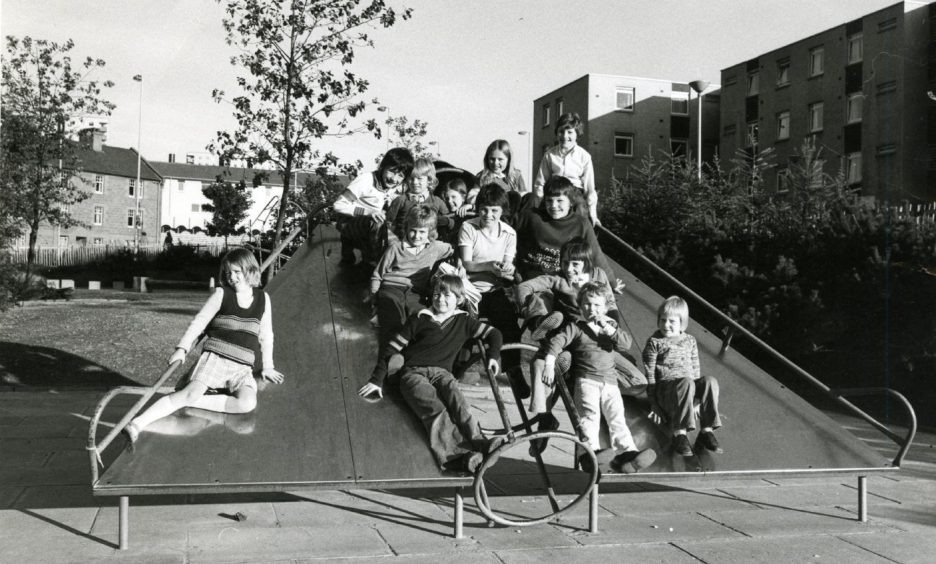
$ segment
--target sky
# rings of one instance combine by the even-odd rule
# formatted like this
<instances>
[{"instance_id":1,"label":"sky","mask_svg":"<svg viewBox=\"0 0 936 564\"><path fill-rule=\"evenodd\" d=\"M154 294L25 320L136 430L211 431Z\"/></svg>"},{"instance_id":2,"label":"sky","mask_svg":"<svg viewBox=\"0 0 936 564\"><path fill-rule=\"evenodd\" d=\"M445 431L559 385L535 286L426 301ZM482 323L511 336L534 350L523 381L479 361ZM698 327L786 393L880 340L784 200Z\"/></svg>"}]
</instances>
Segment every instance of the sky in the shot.
<instances>
[{"instance_id":1,"label":"sky","mask_svg":"<svg viewBox=\"0 0 936 564\"><path fill-rule=\"evenodd\" d=\"M388 29L372 30L373 48L359 49L352 70L371 82L365 100L377 97L381 103L369 106L368 114L382 121L377 105L385 106L391 115L423 120L430 124L425 141L433 141L442 159L472 171L480 170L485 149L493 139L504 138L513 146L515 163L530 180L526 138L517 133L533 128L533 100L590 72L687 81L698 79L719 83L720 70L897 2L887 0L387 0L394 8L412 7L413 17ZM102 58L108 64L94 76L115 82L105 97L117 105L108 122L107 144L124 147L139 146L145 158L164 162L172 152L182 161L187 152L202 152L219 130L234 128L230 105L214 103L210 94L215 87L234 95L238 70L228 62L234 52L225 42L221 5L215 0L0 0L0 34L60 41L75 40L74 56ZM363 134L340 140L322 139L322 148L372 167L375 156L387 149L386 141ZM140 119L140 85L131 78L142 74L142 115Z\"/></svg>"}]
</instances>

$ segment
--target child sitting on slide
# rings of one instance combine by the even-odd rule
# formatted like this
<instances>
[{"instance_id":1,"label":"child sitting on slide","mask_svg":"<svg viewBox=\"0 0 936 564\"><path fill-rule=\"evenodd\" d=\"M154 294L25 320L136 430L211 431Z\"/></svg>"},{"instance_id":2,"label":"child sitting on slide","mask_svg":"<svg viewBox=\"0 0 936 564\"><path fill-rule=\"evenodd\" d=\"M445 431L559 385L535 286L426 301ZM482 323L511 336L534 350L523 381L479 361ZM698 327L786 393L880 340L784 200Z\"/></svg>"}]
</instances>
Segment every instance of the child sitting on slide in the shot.
<instances>
[{"instance_id":1,"label":"child sitting on slide","mask_svg":"<svg viewBox=\"0 0 936 564\"><path fill-rule=\"evenodd\" d=\"M713 431L721 426L718 408L719 386L715 377L701 375L697 343L694 337L686 333L689 320L688 304L679 296L671 296L662 303L658 310L658 330L648 340L643 352L643 356L648 384L647 395L651 403L652 412L660 416L673 434L673 448L677 455L690 456L694 454L686 433L695 429L697 424L693 400L699 399L701 429L696 440L696 449L702 448L717 453L722 452Z\"/></svg>"},{"instance_id":2,"label":"child sitting on slide","mask_svg":"<svg viewBox=\"0 0 936 564\"><path fill-rule=\"evenodd\" d=\"M135 442L140 432L153 422L186 406L224 413L244 413L252 411L256 405L257 386L252 372L257 356L262 360L262 378L278 384L283 381L283 375L274 369L273 350L272 310L268 296L260 287L260 268L253 254L245 249L233 249L222 258L219 276L221 283L190 324L169 360L169 364L183 361L202 332L207 335L203 351L188 383L184 388L162 397L124 428L131 442ZM231 395L205 395L209 388L226 389Z\"/></svg>"},{"instance_id":3,"label":"child sitting on slide","mask_svg":"<svg viewBox=\"0 0 936 564\"><path fill-rule=\"evenodd\" d=\"M377 264L371 278L369 302L376 308L381 347L398 332L408 317L422 308L421 301L428 296L430 289L430 279L440 262L452 256L454 250L448 243L437 240L437 213L427 205L422 204L409 208L405 222L405 233L403 238L390 244Z\"/></svg>"},{"instance_id":4,"label":"child sitting on slide","mask_svg":"<svg viewBox=\"0 0 936 564\"><path fill-rule=\"evenodd\" d=\"M458 308L463 299L463 280L456 275L443 275L436 278L432 290L432 306L410 317L400 331L384 346L369 381L360 388L359 395L381 397L390 359L395 354L402 354L405 362L396 377L403 398L422 422L428 434L430 447L440 467L475 472L483 459L503 442L503 437L486 438L471 411L471 407L461 393L451 372L456 356L469 339L484 339L488 349L487 369L495 374L499 372L499 359L502 337L499 331Z\"/></svg>"},{"instance_id":5,"label":"child sitting on slide","mask_svg":"<svg viewBox=\"0 0 936 564\"><path fill-rule=\"evenodd\" d=\"M405 183L406 191L391 202L387 211L386 219L389 232L387 237L392 241L405 238L405 222L408 214L415 206L427 205L435 212L437 219L437 227L446 231L452 221L446 216L448 209L444 201L432 193L438 183L433 163L427 159L417 159L409 178Z\"/></svg>"},{"instance_id":6,"label":"child sitting on slide","mask_svg":"<svg viewBox=\"0 0 936 564\"><path fill-rule=\"evenodd\" d=\"M570 351L572 364L570 370L575 380L574 400L588 441L593 450L599 450L600 419L603 415L608 424L612 446L616 454L611 463L612 471L633 473L652 464L656 457L654 451L638 449L626 423L622 398L617 385L614 354L628 351L633 339L615 320L608 316L610 289L603 283L588 282L578 291L578 301L581 314L579 319L566 324L550 338L545 346L545 365L541 379L546 386L552 386L555 378L555 366L557 355L564 349ZM583 454L579 459L581 467L587 472L591 471L592 458Z\"/></svg>"}]
</instances>

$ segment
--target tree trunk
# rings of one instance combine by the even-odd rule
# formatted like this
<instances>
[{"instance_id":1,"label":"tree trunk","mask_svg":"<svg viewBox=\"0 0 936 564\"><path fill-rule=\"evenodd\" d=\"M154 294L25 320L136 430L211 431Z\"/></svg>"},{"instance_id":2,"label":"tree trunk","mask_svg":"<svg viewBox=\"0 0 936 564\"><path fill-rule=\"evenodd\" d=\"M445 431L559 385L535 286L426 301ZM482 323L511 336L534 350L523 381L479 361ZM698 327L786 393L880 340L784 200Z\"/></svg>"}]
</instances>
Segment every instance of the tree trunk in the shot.
<instances>
[{"instance_id":1,"label":"tree trunk","mask_svg":"<svg viewBox=\"0 0 936 564\"><path fill-rule=\"evenodd\" d=\"M30 278L32 270L32 267L35 261L36 255L37 238L39 225L39 221L34 221L30 226L29 241L27 255L27 261L25 275L22 288L24 292L29 289Z\"/></svg>"}]
</instances>

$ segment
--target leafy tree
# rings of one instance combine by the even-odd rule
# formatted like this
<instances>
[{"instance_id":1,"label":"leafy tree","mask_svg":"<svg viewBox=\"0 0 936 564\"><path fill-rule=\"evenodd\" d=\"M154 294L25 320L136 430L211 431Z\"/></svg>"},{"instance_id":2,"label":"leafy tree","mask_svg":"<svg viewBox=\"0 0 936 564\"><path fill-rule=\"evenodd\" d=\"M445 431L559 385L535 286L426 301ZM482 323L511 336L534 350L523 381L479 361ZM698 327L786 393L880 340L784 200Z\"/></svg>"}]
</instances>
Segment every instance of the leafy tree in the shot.
<instances>
[{"instance_id":1,"label":"leafy tree","mask_svg":"<svg viewBox=\"0 0 936 564\"><path fill-rule=\"evenodd\" d=\"M211 220L207 225L208 233L213 236L218 235L224 236L226 249L228 242L228 237L238 232L238 227L247 217L252 200L244 180L237 182L226 181L222 177L218 177L215 182L202 188L203 195L212 202L206 208L213 214Z\"/></svg>"},{"instance_id":2,"label":"leafy tree","mask_svg":"<svg viewBox=\"0 0 936 564\"><path fill-rule=\"evenodd\" d=\"M360 98L368 90L368 81L350 70L357 48L373 46L367 31L378 26L389 28L397 22L397 18L409 19L409 8L399 12L378 0L220 0L224 4L225 16L223 21L228 43L240 49L240 53L232 58L231 63L246 72L236 80L242 93L231 100L237 125L233 132L220 132L209 148L229 158L249 158L258 163L273 162L280 172L284 182L275 234L275 243L281 237L289 205L291 190L290 183L294 170L314 170L325 160L337 161L331 153L324 153L314 142L328 135L341 136L367 130L379 136L379 126L373 118L356 125L351 121L360 118L366 104ZM225 99L224 91L215 90L212 97L219 102ZM351 169L361 168L357 162Z\"/></svg>"},{"instance_id":3,"label":"leafy tree","mask_svg":"<svg viewBox=\"0 0 936 564\"><path fill-rule=\"evenodd\" d=\"M426 158L434 161L435 155L423 141L427 133L428 123L419 119L414 119L411 124L406 116L388 117L384 123L387 127L388 133L388 144L397 147L401 147L409 149L415 158ZM383 156L381 153L374 161L379 164Z\"/></svg>"},{"instance_id":4,"label":"leafy tree","mask_svg":"<svg viewBox=\"0 0 936 564\"><path fill-rule=\"evenodd\" d=\"M86 58L82 63L73 62L70 52L75 46L71 39L62 44L26 37L19 39L8 36L6 40L6 54L2 63L2 101L0 105L0 158L0 187L5 195L2 215L10 222L17 222L29 230L29 245L26 280L34 262L38 230L42 222L69 228L77 223L68 210L70 206L85 199L88 195L78 186L85 181L80 177L81 165L77 155L77 145L69 139L80 117L90 115L109 115L115 106L102 98L102 89L113 86L113 82L89 80L91 73L105 66L103 59Z\"/></svg>"}]
</instances>

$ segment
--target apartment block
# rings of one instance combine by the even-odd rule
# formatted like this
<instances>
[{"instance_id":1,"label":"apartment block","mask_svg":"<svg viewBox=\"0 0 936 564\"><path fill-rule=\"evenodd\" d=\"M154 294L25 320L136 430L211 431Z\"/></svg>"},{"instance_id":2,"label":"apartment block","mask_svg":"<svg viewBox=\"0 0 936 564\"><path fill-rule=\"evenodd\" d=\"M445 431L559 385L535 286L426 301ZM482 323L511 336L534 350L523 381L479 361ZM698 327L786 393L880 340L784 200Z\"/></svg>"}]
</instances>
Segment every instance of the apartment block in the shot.
<instances>
[{"instance_id":1,"label":"apartment block","mask_svg":"<svg viewBox=\"0 0 936 564\"><path fill-rule=\"evenodd\" d=\"M809 138L821 152L825 173L844 172L847 183L867 200L930 202L936 198L936 95L936 9L927 2L907 2L895 4L722 70L720 146L724 163L739 155L773 149L775 167L766 174L767 187L779 193L786 191L785 174L792 162L801 157L803 142Z\"/></svg>"},{"instance_id":2,"label":"apartment block","mask_svg":"<svg viewBox=\"0 0 936 564\"><path fill-rule=\"evenodd\" d=\"M555 127L557 118L564 113L576 111L584 121L584 133L577 142L591 154L595 172L596 186L599 192L610 186L613 179L629 182L643 158L652 155L656 157L666 154L686 155L696 160L698 131L698 98L687 82L601 74L588 74L539 98L534 101L533 153L534 175L546 149L555 143ZM711 84L702 96L702 159L709 162L718 151L719 131L719 86Z\"/></svg>"},{"instance_id":3,"label":"apartment block","mask_svg":"<svg viewBox=\"0 0 936 564\"><path fill-rule=\"evenodd\" d=\"M41 224L36 240L41 246L132 245L136 239L135 227L138 223L141 243L146 244L155 242L158 235L159 217L159 194L161 178L144 159L140 158L140 181L137 185L138 154L135 149L104 145L105 130L96 126L79 132L77 155L81 162L82 171L70 181L88 195L86 199L71 206L70 214L82 224L68 229ZM138 212L139 222L133 221Z\"/></svg>"}]
</instances>

